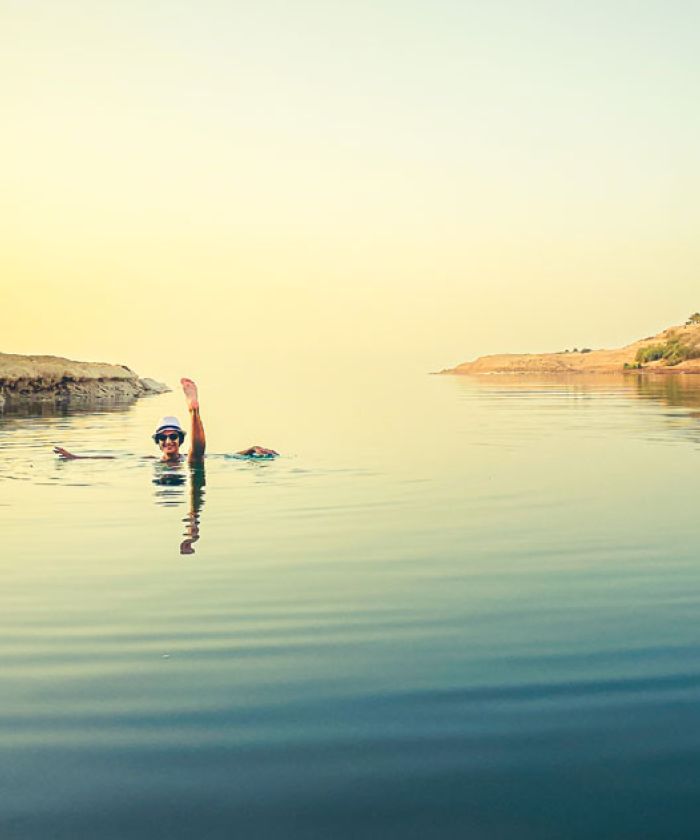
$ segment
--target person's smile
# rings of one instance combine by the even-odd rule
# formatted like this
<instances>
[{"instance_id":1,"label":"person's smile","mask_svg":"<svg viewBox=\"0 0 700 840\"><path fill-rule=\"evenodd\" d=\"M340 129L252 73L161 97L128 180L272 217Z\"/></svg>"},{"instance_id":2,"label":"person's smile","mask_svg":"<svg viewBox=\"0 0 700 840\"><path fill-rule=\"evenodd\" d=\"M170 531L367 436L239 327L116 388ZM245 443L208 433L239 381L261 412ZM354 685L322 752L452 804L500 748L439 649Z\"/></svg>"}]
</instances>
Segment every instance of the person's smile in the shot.
<instances>
[{"instance_id":1,"label":"person's smile","mask_svg":"<svg viewBox=\"0 0 700 840\"><path fill-rule=\"evenodd\" d=\"M158 435L158 440L161 450L167 458L179 454L180 440L179 434L176 432L170 432L165 430Z\"/></svg>"}]
</instances>

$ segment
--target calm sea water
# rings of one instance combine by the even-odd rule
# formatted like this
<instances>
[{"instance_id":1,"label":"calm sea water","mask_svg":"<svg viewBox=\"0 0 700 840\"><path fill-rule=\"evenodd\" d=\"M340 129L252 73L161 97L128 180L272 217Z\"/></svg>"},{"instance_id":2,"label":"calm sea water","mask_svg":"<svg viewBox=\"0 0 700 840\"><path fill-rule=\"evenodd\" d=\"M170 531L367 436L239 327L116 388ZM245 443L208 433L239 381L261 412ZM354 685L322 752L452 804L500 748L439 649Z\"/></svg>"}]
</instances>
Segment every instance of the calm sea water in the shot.
<instances>
[{"instance_id":1,"label":"calm sea water","mask_svg":"<svg viewBox=\"0 0 700 840\"><path fill-rule=\"evenodd\" d=\"M160 414L184 413L177 393L103 410L29 411L0 415L0 514L2 518L0 613L0 838L15 838L555 838L696 836L700 812L700 536L696 502L700 485L700 380L619 378L532 381L403 376L271 386L257 426L244 392L202 394L210 453L204 471L166 470L140 456L154 452L148 436ZM235 461L225 454L255 442L284 452L273 462ZM82 453L107 452L118 460L61 463L50 452L55 443Z\"/></svg>"}]
</instances>

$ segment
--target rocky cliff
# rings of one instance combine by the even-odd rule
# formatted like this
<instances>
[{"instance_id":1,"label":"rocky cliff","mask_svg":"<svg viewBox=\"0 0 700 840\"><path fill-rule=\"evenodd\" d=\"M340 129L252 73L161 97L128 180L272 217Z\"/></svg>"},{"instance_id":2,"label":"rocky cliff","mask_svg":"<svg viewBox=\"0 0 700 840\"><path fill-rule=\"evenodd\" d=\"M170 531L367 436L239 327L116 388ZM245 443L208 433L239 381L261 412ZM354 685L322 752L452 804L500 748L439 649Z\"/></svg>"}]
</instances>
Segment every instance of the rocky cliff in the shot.
<instances>
[{"instance_id":1,"label":"rocky cliff","mask_svg":"<svg viewBox=\"0 0 700 840\"><path fill-rule=\"evenodd\" d=\"M25 400L63 400L68 399L99 400L114 399L125 400L134 399L147 394L162 393L170 390L167 386L150 379L142 379L134 372L125 366L108 364L80 362L52 356L31 356L0 353L0 407L6 402L17 402Z\"/></svg>"}]
</instances>

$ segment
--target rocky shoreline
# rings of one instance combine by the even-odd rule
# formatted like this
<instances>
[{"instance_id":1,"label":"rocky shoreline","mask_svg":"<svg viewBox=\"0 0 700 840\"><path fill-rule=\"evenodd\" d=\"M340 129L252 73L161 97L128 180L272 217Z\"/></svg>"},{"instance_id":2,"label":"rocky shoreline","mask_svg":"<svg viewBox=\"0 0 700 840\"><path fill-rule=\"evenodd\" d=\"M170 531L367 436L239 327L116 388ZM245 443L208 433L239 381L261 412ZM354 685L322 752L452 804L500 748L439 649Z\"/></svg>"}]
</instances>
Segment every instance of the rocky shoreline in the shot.
<instances>
[{"instance_id":1,"label":"rocky shoreline","mask_svg":"<svg viewBox=\"0 0 700 840\"><path fill-rule=\"evenodd\" d=\"M91 401L119 400L128 401L147 395L163 393L171 390L167 386L148 378L141 378L133 371L122 365L81 362L53 356L37 356L0 353L0 407L27 402L57 402L70 400Z\"/></svg>"},{"instance_id":2,"label":"rocky shoreline","mask_svg":"<svg viewBox=\"0 0 700 840\"><path fill-rule=\"evenodd\" d=\"M642 339L619 349L591 350L587 348L540 354L503 354L484 356L438 372L443 375L528 374L618 374L622 373L685 374L700 374L700 322L691 320L696 316L692 316L690 321L682 326L670 327L657 335Z\"/></svg>"}]
</instances>

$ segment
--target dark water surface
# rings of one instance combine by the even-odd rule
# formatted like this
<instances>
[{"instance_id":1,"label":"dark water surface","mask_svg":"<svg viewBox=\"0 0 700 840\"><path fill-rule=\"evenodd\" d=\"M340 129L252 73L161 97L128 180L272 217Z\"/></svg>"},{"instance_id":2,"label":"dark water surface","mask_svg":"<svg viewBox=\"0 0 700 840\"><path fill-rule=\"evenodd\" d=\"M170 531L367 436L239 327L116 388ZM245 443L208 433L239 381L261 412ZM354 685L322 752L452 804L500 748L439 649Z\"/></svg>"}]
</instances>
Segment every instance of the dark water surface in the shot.
<instances>
[{"instance_id":1,"label":"dark water surface","mask_svg":"<svg viewBox=\"0 0 700 840\"><path fill-rule=\"evenodd\" d=\"M182 412L177 394L101 410L0 414L0 575L0 838L484 838L695 837L700 813L700 528L696 507L700 480L700 380L619 378L532 381L406 376L354 385L331 381L264 418L265 440L236 437L237 411L220 395L202 406L212 454L204 470L166 469L139 456L153 452L148 437L158 415ZM280 448L285 455L272 462L235 461L225 454L253 442ZM83 452L109 452L119 460L60 463L50 452L55 443Z\"/></svg>"}]
</instances>

